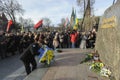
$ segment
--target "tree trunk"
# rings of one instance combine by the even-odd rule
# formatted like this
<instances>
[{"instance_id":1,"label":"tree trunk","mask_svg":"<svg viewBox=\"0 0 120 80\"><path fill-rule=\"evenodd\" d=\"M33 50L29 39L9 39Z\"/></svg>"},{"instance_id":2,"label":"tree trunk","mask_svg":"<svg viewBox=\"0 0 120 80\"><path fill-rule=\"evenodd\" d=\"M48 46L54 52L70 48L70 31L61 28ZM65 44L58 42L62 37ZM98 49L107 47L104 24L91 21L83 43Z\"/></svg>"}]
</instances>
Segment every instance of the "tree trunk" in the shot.
<instances>
[{"instance_id":1,"label":"tree trunk","mask_svg":"<svg viewBox=\"0 0 120 80\"><path fill-rule=\"evenodd\" d=\"M81 30L84 31L84 30L87 31L91 28L90 24L91 25L90 19L91 13L90 0L88 0L86 9L85 10L83 18L81 25Z\"/></svg>"},{"instance_id":2,"label":"tree trunk","mask_svg":"<svg viewBox=\"0 0 120 80\"><path fill-rule=\"evenodd\" d=\"M84 1L84 13L86 9L86 4L85 0Z\"/></svg>"},{"instance_id":3,"label":"tree trunk","mask_svg":"<svg viewBox=\"0 0 120 80\"><path fill-rule=\"evenodd\" d=\"M115 0L113 0L113 5L115 2Z\"/></svg>"}]
</instances>

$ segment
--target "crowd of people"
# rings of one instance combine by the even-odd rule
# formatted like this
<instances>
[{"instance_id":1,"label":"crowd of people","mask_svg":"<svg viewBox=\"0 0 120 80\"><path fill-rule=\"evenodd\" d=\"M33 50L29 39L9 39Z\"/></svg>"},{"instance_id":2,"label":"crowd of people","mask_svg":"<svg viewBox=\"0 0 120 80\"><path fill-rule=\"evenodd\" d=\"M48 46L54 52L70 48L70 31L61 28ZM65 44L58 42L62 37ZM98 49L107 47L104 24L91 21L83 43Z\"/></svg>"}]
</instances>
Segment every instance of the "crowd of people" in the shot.
<instances>
[{"instance_id":1,"label":"crowd of people","mask_svg":"<svg viewBox=\"0 0 120 80\"><path fill-rule=\"evenodd\" d=\"M40 43L41 45L44 44L51 48L55 49L54 50L58 48L79 48L83 49L90 48L94 48L95 46L96 35L96 31L94 28L92 31L86 32L82 32L75 30L69 31L71 30L65 31L67 30L63 31L55 31L49 32L51 31L41 32L34 32L28 31L30 32L25 32L19 33L21 32L12 33L8 33L0 32L0 55L1 59L3 59L11 55L15 55L16 53L16 52L20 54L28 47L31 43L36 42Z\"/></svg>"}]
</instances>

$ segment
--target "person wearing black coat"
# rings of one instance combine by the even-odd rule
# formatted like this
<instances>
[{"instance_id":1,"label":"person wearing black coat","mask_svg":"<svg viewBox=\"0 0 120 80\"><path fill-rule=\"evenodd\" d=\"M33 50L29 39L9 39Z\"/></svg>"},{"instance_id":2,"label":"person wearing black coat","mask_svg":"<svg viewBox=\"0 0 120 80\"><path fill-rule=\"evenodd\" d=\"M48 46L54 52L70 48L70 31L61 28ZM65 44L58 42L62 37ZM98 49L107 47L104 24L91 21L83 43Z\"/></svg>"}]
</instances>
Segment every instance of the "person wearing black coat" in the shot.
<instances>
[{"instance_id":1,"label":"person wearing black coat","mask_svg":"<svg viewBox=\"0 0 120 80\"><path fill-rule=\"evenodd\" d=\"M40 47L38 43L31 43L33 44L29 45L29 47L24 50L20 57L20 59L23 63L24 64L27 75L31 73L31 71L35 70L37 68L37 64L35 58L36 55L39 55L38 49L39 51ZM32 66L30 66L31 63Z\"/></svg>"},{"instance_id":2,"label":"person wearing black coat","mask_svg":"<svg viewBox=\"0 0 120 80\"><path fill-rule=\"evenodd\" d=\"M7 57L6 50L7 46L5 45L7 45L5 33L1 33L0 36L0 55L1 59L5 59L3 58Z\"/></svg>"}]
</instances>

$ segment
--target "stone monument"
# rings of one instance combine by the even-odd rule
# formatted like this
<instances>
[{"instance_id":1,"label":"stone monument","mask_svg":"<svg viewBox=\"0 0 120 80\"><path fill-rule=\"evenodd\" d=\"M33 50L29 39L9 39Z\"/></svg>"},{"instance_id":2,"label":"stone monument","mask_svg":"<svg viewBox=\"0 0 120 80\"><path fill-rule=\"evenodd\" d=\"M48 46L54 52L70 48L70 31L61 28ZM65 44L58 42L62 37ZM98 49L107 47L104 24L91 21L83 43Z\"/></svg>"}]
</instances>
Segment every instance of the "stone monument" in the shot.
<instances>
[{"instance_id":1,"label":"stone monument","mask_svg":"<svg viewBox=\"0 0 120 80\"><path fill-rule=\"evenodd\" d=\"M117 0L117 2L111 6L105 11L103 16L101 17L98 31L97 36L96 42L96 46L95 49L98 50L98 51L100 55L100 57L103 63L105 63L105 65L109 67L112 73L112 76L116 77L115 78L115 80L120 80L120 0Z\"/></svg>"}]
</instances>

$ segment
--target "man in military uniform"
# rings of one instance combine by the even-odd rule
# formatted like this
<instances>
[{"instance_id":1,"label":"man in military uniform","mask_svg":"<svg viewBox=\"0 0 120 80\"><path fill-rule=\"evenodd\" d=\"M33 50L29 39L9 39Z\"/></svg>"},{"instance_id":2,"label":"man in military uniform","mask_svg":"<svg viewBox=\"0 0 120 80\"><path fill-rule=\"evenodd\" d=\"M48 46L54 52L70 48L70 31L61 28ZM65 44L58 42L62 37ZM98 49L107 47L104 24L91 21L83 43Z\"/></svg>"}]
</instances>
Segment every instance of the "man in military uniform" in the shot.
<instances>
[{"instance_id":1,"label":"man in military uniform","mask_svg":"<svg viewBox=\"0 0 120 80\"><path fill-rule=\"evenodd\" d=\"M39 55L38 50L40 49L40 45L37 43L31 43L33 44L29 45L29 47L23 51L23 52L20 57L20 58L24 65L26 70L27 75L31 73L31 71L35 70L37 68L37 64L35 59L35 55ZM32 65L32 69L30 65L30 63Z\"/></svg>"}]
</instances>

